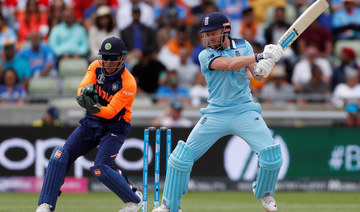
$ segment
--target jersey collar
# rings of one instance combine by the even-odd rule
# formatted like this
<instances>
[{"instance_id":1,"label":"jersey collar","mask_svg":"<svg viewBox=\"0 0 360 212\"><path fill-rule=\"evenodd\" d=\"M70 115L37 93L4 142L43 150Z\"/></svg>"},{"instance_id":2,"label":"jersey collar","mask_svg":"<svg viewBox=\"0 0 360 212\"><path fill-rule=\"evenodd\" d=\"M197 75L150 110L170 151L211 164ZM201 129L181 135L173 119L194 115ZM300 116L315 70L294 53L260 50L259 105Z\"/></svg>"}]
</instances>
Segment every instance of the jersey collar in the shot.
<instances>
[{"instance_id":1,"label":"jersey collar","mask_svg":"<svg viewBox=\"0 0 360 212\"><path fill-rule=\"evenodd\" d=\"M230 44L228 48L232 49L236 49L236 44L234 40L229 36L228 37L228 38L230 42Z\"/></svg>"}]
</instances>

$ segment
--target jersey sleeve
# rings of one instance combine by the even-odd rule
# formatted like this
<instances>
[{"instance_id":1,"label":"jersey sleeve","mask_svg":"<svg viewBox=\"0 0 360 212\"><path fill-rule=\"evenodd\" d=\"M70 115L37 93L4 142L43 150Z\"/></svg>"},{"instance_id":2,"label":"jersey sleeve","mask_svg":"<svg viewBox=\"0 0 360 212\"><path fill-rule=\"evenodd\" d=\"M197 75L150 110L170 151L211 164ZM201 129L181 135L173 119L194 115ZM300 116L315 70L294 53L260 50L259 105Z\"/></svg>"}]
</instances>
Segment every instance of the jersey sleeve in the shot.
<instances>
[{"instance_id":1,"label":"jersey sleeve","mask_svg":"<svg viewBox=\"0 0 360 212\"><path fill-rule=\"evenodd\" d=\"M81 89L86 86L97 83L96 82L96 72L95 72L97 67L99 67L99 63L101 63L97 60L90 64L84 77L77 90L77 95L80 96L81 94Z\"/></svg>"},{"instance_id":2,"label":"jersey sleeve","mask_svg":"<svg viewBox=\"0 0 360 212\"><path fill-rule=\"evenodd\" d=\"M245 41L246 51L245 50L246 54L245 52L246 55L244 56L254 55L254 53L253 49L251 45L248 41Z\"/></svg>"},{"instance_id":3,"label":"jersey sleeve","mask_svg":"<svg viewBox=\"0 0 360 212\"><path fill-rule=\"evenodd\" d=\"M206 49L201 52L200 52L199 56L198 56L201 68L201 69L206 70L204 69L210 70L214 70L210 68L211 64L214 60L215 59L221 56L220 54L215 51L206 50Z\"/></svg>"},{"instance_id":4,"label":"jersey sleeve","mask_svg":"<svg viewBox=\"0 0 360 212\"><path fill-rule=\"evenodd\" d=\"M128 111L132 111L132 104L134 100L136 93L137 88L135 79L134 78L128 71L124 76L123 81L123 88L116 93L108 105L104 107L104 106L100 108L100 112L94 115L107 119L111 119L112 118L116 115L124 108Z\"/></svg>"}]
</instances>

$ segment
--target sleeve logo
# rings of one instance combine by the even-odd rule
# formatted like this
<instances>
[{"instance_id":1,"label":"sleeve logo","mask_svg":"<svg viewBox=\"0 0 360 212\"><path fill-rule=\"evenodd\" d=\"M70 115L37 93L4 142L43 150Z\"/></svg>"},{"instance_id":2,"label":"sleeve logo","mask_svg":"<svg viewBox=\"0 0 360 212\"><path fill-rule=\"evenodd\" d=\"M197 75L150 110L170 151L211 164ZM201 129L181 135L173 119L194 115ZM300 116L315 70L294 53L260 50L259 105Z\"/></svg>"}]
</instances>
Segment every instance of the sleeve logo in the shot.
<instances>
[{"instance_id":1,"label":"sleeve logo","mask_svg":"<svg viewBox=\"0 0 360 212\"><path fill-rule=\"evenodd\" d=\"M54 157L59 158L61 157L62 153L60 150L57 150L54 155Z\"/></svg>"},{"instance_id":2,"label":"sleeve logo","mask_svg":"<svg viewBox=\"0 0 360 212\"><path fill-rule=\"evenodd\" d=\"M127 95L131 96L135 94L132 92L123 91L122 93L126 95Z\"/></svg>"}]
</instances>

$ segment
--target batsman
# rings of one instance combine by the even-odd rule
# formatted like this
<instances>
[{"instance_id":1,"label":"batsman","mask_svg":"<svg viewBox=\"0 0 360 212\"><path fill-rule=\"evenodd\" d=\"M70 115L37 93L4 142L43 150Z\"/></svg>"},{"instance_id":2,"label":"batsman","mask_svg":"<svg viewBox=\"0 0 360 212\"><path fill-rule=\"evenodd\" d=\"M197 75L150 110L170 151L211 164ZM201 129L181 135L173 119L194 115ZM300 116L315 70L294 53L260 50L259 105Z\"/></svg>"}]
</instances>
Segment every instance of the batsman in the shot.
<instances>
[{"instance_id":1,"label":"batsman","mask_svg":"<svg viewBox=\"0 0 360 212\"><path fill-rule=\"evenodd\" d=\"M254 54L252 47L246 40L230 38L231 25L227 17L223 13L215 12L207 15L202 19L202 27L200 32L202 36L202 42L205 49L199 54L201 70L205 77L209 91L208 106L200 110L202 116L191 132L186 142L180 141L169 158L161 206L153 210L153 212L180 212L180 204L182 195L186 193L193 164L220 138L226 135L234 134L242 138L258 156L258 168L257 179L253 184L253 191L256 199L262 199L262 205L266 211L277 211L277 205L273 196L277 179L282 162L282 157L280 145L276 144L266 124L261 115L261 106L257 103L253 102L247 73L249 69L255 79L259 81L268 76L274 65L285 53L280 45L266 45L263 52L259 54Z\"/></svg>"},{"instance_id":2,"label":"batsman","mask_svg":"<svg viewBox=\"0 0 360 212\"><path fill-rule=\"evenodd\" d=\"M88 153L91 150L98 147L98 151L94 163L90 168L91 173L119 197L125 204L124 208L119 212L136 212L141 208L142 202L142 193L132 186L125 174L115 168L114 161L130 130L131 126L130 122L131 120L132 106L136 93L136 83L134 78L124 65L126 59L127 53L126 47L123 41L115 37L111 37L104 40L99 51L101 58L92 62L89 66L83 79L78 88L76 99L80 106L86 109L86 116L80 120L80 124L72 133L68 138L62 147L56 147L53 151L48 164L36 212L49 212L55 210L57 199L61 192L60 189L65 179L66 174L70 167L77 158Z\"/></svg>"}]
</instances>

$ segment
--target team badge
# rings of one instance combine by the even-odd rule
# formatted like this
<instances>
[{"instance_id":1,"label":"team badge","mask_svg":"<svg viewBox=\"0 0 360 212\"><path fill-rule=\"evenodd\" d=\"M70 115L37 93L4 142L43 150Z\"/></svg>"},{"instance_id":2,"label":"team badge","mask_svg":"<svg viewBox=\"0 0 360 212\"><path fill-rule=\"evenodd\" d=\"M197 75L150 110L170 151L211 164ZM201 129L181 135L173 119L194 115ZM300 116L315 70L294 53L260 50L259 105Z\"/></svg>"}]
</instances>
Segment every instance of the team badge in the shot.
<instances>
[{"instance_id":1,"label":"team badge","mask_svg":"<svg viewBox=\"0 0 360 212\"><path fill-rule=\"evenodd\" d=\"M100 176L101 174L101 170L100 169L96 169L93 171L96 176Z\"/></svg>"},{"instance_id":2,"label":"team badge","mask_svg":"<svg viewBox=\"0 0 360 212\"><path fill-rule=\"evenodd\" d=\"M110 50L112 46L111 43L106 43L105 45L105 49L108 50Z\"/></svg>"},{"instance_id":3,"label":"team badge","mask_svg":"<svg viewBox=\"0 0 360 212\"><path fill-rule=\"evenodd\" d=\"M209 25L209 17L207 17L209 16L205 17L204 21L204 25Z\"/></svg>"},{"instance_id":4,"label":"team badge","mask_svg":"<svg viewBox=\"0 0 360 212\"><path fill-rule=\"evenodd\" d=\"M116 83L113 83L112 86L112 91L117 91L119 87L120 86Z\"/></svg>"},{"instance_id":5,"label":"team badge","mask_svg":"<svg viewBox=\"0 0 360 212\"><path fill-rule=\"evenodd\" d=\"M59 150L58 149L54 155L54 157L59 158L60 158L62 154L63 153Z\"/></svg>"},{"instance_id":6,"label":"team badge","mask_svg":"<svg viewBox=\"0 0 360 212\"><path fill-rule=\"evenodd\" d=\"M105 77L104 74L100 74L99 76L98 74L97 80L97 84L104 84Z\"/></svg>"}]
</instances>

